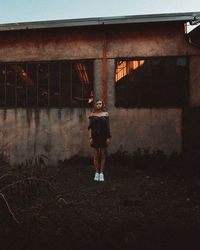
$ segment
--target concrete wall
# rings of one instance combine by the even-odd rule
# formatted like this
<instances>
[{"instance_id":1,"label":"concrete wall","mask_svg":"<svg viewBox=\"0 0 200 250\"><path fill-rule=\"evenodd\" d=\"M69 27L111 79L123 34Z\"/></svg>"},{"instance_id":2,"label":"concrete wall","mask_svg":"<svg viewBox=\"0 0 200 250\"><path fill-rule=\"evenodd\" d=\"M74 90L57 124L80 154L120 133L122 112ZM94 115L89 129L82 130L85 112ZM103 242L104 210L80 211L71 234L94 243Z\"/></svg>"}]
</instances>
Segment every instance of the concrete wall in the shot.
<instances>
[{"instance_id":1,"label":"concrete wall","mask_svg":"<svg viewBox=\"0 0 200 250\"><path fill-rule=\"evenodd\" d=\"M139 147L144 148L151 147L152 150L159 149L169 153L173 150L180 152L182 149L182 110L179 108L161 109L135 108L127 109L115 107L115 88L114 84L115 72L115 62L114 58L121 57L165 56L190 55L194 55L189 62L190 74L190 105L199 105L200 95L200 77L198 67L200 60L200 50L189 45L184 36L184 28L183 24L161 24L154 24L132 25L102 28L97 27L93 28L87 28L61 29L9 32L2 32L0 38L0 61L4 62L19 61L29 61L94 58L94 90L95 98L102 97L102 76L103 66L102 62L103 50L103 43L104 31L107 35L107 94L108 98L107 102L110 115L112 139L108 151L110 154L120 149L132 152ZM0 145L1 153L13 164L24 161L33 157L43 154L47 156L50 164L70 157L75 154L86 155L91 154L91 150L88 142L88 132L87 130L89 109L81 109L77 108L71 109L66 108L64 109L52 109L48 110L44 109L35 110L17 109L0 109Z\"/></svg>"},{"instance_id":2,"label":"concrete wall","mask_svg":"<svg viewBox=\"0 0 200 250\"><path fill-rule=\"evenodd\" d=\"M184 33L184 25L180 23L171 23L169 24L161 23L155 24L127 25L126 26L120 25L115 26L79 28L35 30L18 31L2 32L0 38L0 61L8 62L13 61L61 60L86 58L101 59L103 55L103 44L104 34L106 31L107 43L107 58L147 56L168 56L200 54L199 49L192 46L188 43Z\"/></svg>"},{"instance_id":3,"label":"concrete wall","mask_svg":"<svg viewBox=\"0 0 200 250\"><path fill-rule=\"evenodd\" d=\"M43 109L39 110L31 110L19 109L15 110L11 109L5 110L0 110L0 152L5 159L9 160L11 164L14 164L22 162L40 155L43 155L49 159L48 164L55 164L59 160L63 160L70 157L75 154L88 155L90 151L88 143L88 135L87 131L88 121L87 117L89 113L89 111L85 109L77 109L65 109L61 110L55 109L47 110Z\"/></svg>"},{"instance_id":4,"label":"concrete wall","mask_svg":"<svg viewBox=\"0 0 200 250\"><path fill-rule=\"evenodd\" d=\"M94 58L102 58L102 50L103 42L101 32L98 33L94 28L93 32L87 29L86 30L82 29L74 28L75 29L40 30L30 30L18 32L8 32L3 34L3 36L0 36L0 61L29 61L52 60L56 60Z\"/></svg>"}]
</instances>

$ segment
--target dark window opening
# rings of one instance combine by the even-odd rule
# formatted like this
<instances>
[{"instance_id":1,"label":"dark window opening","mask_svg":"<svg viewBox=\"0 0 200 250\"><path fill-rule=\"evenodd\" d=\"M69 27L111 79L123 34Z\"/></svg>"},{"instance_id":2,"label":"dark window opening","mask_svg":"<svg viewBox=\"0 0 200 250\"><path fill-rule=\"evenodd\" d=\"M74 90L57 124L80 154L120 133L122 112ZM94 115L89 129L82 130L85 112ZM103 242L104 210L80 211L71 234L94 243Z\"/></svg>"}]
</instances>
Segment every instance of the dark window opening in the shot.
<instances>
[{"instance_id":1,"label":"dark window opening","mask_svg":"<svg viewBox=\"0 0 200 250\"><path fill-rule=\"evenodd\" d=\"M38 96L39 106L42 107L48 107L49 105L49 64L47 63L39 63L38 66Z\"/></svg>"},{"instance_id":2,"label":"dark window opening","mask_svg":"<svg viewBox=\"0 0 200 250\"><path fill-rule=\"evenodd\" d=\"M27 77L26 82L28 91L27 89L27 107L37 107L39 102L38 101L38 64L34 63L28 63L27 66Z\"/></svg>"},{"instance_id":3,"label":"dark window opening","mask_svg":"<svg viewBox=\"0 0 200 250\"><path fill-rule=\"evenodd\" d=\"M16 97L16 93L17 75L15 69L14 71L15 65L13 64L9 64L11 65L6 65L6 83L5 81L6 94L5 99L7 106L11 106L15 107L17 103Z\"/></svg>"},{"instance_id":4,"label":"dark window opening","mask_svg":"<svg viewBox=\"0 0 200 250\"><path fill-rule=\"evenodd\" d=\"M15 72L17 81L16 84L16 106L23 107L27 106L27 87L28 87L26 82L27 74L26 65L24 64L16 64L18 65L13 65L13 68Z\"/></svg>"},{"instance_id":5,"label":"dark window opening","mask_svg":"<svg viewBox=\"0 0 200 250\"><path fill-rule=\"evenodd\" d=\"M93 100L93 60L82 60L80 61L61 61L39 62L13 63L0 63L0 107L91 107Z\"/></svg>"},{"instance_id":6,"label":"dark window opening","mask_svg":"<svg viewBox=\"0 0 200 250\"><path fill-rule=\"evenodd\" d=\"M115 85L116 103L117 107L171 107L181 107L188 104L188 66L186 57L160 57L158 58L150 58L127 60L117 60L116 63Z\"/></svg>"},{"instance_id":7,"label":"dark window opening","mask_svg":"<svg viewBox=\"0 0 200 250\"><path fill-rule=\"evenodd\" d=\"M68 62L65 62L61 64L61 80L60 78L61 84L61 106L64 106L71 107L71 99L72 101L71 91L72 83L71 85L72 79L71 77L72 73L72 63Z\"/></svg>"},{"instance_id":8,"label":"dark window opening","mask_svg":"<svg viewBox=\"0 0 200 250\"><path fill-rule=\"evenodd\" d=\"M55 108L60 106L60 97L61 93L60 88L60 63L57 63L53 62L49 64L49 89L52 90L48 92L50 92L49 101L50 103L54 103Z\"/></svg>"},{"instance_id":9,"label":"dark window opening","mask_svg":"<svg viewBox=\"0 0 200 250\"><path fill-rule=\"evenodd\" d=\"M6 69L4 64L0 64L0 106L4 106L5 104L5 81L6 77L5 79L6 73Z\"/></svg>"},{"instance_id":10,"label":"dark window opening","mask_svg":"<svg viewBox=\"0 0 200 250\"><path fill-rule=\"evenodd\" d=\"M73 83L72 88L72 96L73 106L78 106L87 105L90 100L92 96L92 90L90 86L90 80L92 73L92 71L90 65L88 65L81 63L77 62L72 65L73 68L72 73L73 71L72 78Z\"/></svg>"}]
</instances>

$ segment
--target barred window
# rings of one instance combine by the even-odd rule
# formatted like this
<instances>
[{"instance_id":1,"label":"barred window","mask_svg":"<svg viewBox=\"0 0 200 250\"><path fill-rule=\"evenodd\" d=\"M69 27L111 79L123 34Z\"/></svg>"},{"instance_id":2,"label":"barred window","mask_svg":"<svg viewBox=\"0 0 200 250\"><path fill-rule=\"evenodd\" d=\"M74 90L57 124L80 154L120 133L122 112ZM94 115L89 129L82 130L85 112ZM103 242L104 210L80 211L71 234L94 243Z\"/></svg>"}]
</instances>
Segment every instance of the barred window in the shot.
<instances>
[{"instance_id":1,"label":"barred window","mask_svg":"<svg viewBox=\"0 0 200 250\"><path fill-rule=\"evenodd\" d=\"M122 59L116 60L115 89L116 103L116 107L181 107L188 104L188 68L187 57L158 57L156 58L152 58L130 59L131 60Z\"/></svg>"},{"instance_id":2,"label":"barred window","mask_svg":"<svg viewBox=\"0 0 200 250\"><path fill-rule=\"evenodd\" d=\"M93 100L93 60L81 60L79 61L54 61L46 62L4 63L0 63L0 107L91 107Z\"/></svg>"}]
</instances>

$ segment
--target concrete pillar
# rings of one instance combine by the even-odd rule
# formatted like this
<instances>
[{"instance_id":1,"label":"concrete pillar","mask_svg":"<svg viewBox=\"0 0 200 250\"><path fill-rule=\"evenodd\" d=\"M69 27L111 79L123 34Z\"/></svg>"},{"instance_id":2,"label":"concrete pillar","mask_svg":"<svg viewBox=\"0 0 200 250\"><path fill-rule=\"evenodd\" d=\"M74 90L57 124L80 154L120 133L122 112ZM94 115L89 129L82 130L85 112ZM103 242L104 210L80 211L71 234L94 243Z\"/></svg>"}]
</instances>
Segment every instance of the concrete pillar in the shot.
<instances>
[{"instance_id":1,"label":"concrete pillar","mask_svg":"<svg viewBox=\"0 0 200 250\"><path fill-rule=\"evenodd\" d=\"M95 100L100 98L101 100L103 97L103 64L102 59L97 59L95 60L94 61L94 98Z\"/></svg>"},{"instance_id":2,"label":"concrete pillar","mask_svg":"<svg viewBox=\"0 0 200 250\"><path fill-rule=\"evenodd\" d=\"M113 59L108 59L107 62L107 108L108 112L113 111L116 109L115 106L115 60Z\"/></svg>"}]
</instances>

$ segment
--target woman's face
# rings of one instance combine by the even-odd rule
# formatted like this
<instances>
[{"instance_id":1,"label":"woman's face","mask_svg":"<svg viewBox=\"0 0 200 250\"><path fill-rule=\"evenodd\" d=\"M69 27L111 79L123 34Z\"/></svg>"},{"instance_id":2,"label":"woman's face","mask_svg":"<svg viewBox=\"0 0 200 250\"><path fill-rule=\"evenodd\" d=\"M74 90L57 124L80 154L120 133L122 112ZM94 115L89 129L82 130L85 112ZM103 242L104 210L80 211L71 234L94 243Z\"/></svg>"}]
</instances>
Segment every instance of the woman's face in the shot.
<instances>
[{"instance_id":1,"label":"woman's face","mask_svg":"<svg viewBox=\"0 0 200 250\"><path fill-rule=\"evenodd\" d=\"M97 101L96 104L96 108L97 110L101 110L103 105L102 102L103 101Z\"/></svg>"}]
</instances>

